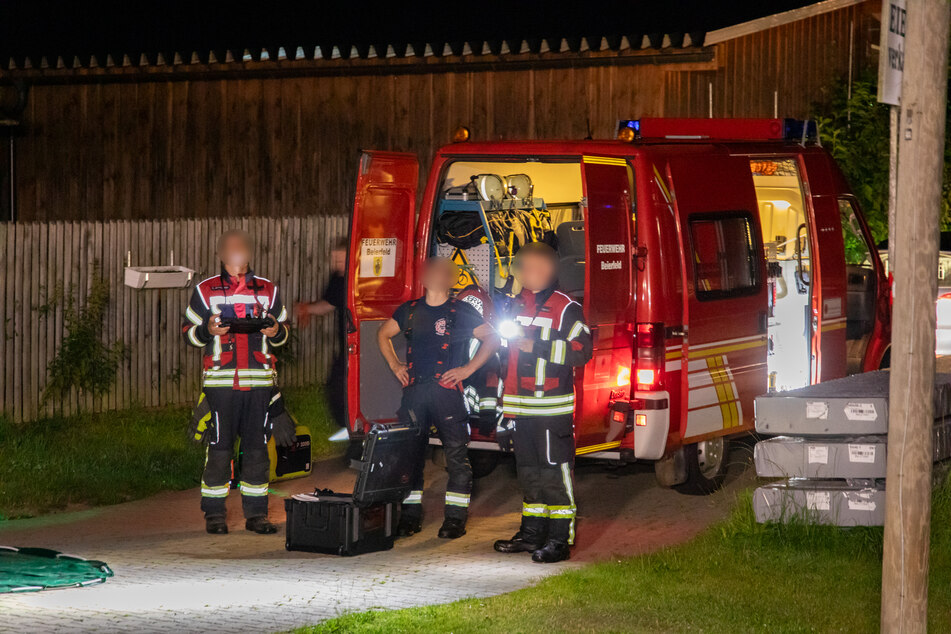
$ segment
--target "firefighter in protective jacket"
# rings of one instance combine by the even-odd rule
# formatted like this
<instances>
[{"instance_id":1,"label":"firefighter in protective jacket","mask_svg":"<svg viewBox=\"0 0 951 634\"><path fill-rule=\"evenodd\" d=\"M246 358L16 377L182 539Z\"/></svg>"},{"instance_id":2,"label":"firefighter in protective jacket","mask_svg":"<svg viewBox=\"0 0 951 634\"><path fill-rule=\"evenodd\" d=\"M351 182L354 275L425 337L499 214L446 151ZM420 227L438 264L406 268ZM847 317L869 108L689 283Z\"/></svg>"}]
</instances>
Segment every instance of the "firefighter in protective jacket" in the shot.
<instances>
[{"instance_id":1,"label":"firefighter in protective jacket","mask_svg":"<svg viewBox=\"0 0 951 634\"><path fill-rule=\"evenodd\" d=\"M208 444L205 467L201 484L201 507L205 515L207 532L214 534L227 533L225 502L228 493L235 442L240 437L243 456L239 484L247 530L263 534L275 533L277 529L267 518L268 504L269 462L266 443L270 433L268 411L271 400L277 396L275 362L272 350L288 341L287 314L274 283L254 274L249 267L252 248L250 237L242 231L229 231L219 238L217 252L222 265L220 273L201 282L195 287L183 321L182 331L186 342L203 350L203 391L210 409L210 424L205 434ZM267 319L259 330L248 332L247 319Z\"/></svg>"},{"instance_id":2,"label":"firefighter in protective jacket","mask_svg":"<svg viewBox=\"0 0 951 634\"><path fill-rule=\"evenodd\" d=\"M508 352L503 395L503 420L496 432L500 447L514 449L518 478L523 495L521 527L512 539L496 541L495 549L501 553L532 552L533 562L548 563L569 559L569 547L574 541L576 507L573 492L572 474L575 452L573 423L575 402L574 385L574 368L584 365L593 356L590 331L584 320L581 306L556 288L557 257L555 251L543 243L531 243L519 249L514 262L515 277L523 289L513 302L506 320L498 327Z\"/></svg>"}]
</instances>

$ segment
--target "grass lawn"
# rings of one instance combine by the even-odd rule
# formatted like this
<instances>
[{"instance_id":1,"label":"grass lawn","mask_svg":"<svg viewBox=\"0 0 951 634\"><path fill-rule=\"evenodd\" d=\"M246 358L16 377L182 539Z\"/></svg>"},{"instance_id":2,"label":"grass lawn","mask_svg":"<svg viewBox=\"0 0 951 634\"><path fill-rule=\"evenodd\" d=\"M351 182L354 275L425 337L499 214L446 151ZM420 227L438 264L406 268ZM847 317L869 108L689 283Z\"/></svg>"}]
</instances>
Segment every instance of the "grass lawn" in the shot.
<instances>
[{"instance_id":1,"label":"grass lawn","mask_svg":"<svg viewBox=\"0 0 951 634\"><path fill-rule=\"evenodd\" d=\"M466 600L445 605L386 612L370 612L348 615L299 632L636 632L878 632L881 571L882 529L863 528L844 530L828 527L760 525L753 520L750 493L742 494L731 517L691 542L648 555L595 564L546 579L534 587L487 599ZM947 482L935 494L932 527L930 598L930 632L951 632L951 485Z\"/></svg>"},{"instance_id":2,"label":"grass lawn","mask_svg":"<svg viewBox=\"0 0 951 634\"><path fill-rule=\"evenodd\" d=\"M199 485L204 457L204 448L186 439L186 427L190 417L190 408L137 409L45 419L17 426L0 417L0 520L36 515L76 505L112 504L144 497L161 491L186 489ZM322 387L284 389L289 410L301 424L309 425L313 437L315 458L343 451L343 445L330 443L325 439L337 429L326 408Z\"/></svg>"}]
</instances>

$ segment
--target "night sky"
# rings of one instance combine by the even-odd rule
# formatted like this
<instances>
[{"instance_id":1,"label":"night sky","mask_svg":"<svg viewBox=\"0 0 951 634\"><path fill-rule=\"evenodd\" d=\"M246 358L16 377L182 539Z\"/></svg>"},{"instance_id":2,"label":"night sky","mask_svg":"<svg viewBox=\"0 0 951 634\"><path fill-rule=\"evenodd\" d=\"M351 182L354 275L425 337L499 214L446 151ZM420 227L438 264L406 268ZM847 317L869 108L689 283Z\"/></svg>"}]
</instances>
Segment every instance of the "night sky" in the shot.
<instances>
[{"instance_id":1,"label":"night sky","mask_svg":"<svg viewBox=\"0 0 951 634\"><path fill-rule=\"evenodd\" d=\"M680 0L609 2L593 0L572 3L567 11L558 7L566 3L551 1L425 2L270 2L140 2L130 0L120 3L19 0L0 0L0 57L79 56L112 54L114 58L125 54L255 49L283 46L287 49L327 44L340 46L499 40L672 33L701 33L813 3L789 0L766 0L758 2L733 2Z\"/></svg>"}]
</instances>

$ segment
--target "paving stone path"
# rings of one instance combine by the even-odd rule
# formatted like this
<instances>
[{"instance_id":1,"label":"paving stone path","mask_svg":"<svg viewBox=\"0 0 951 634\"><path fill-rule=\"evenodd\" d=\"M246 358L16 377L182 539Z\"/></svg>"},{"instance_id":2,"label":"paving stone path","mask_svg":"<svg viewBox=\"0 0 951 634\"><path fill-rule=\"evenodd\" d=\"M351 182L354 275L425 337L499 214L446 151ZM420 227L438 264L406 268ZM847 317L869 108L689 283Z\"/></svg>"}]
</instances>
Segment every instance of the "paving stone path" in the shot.
<instances>
[{"instance_id":1,"label":"paving stone path","mask_svg":"<svg viewBox=\"0 0 951 634\"><path fill-rule=\"evenodd\" d=\"M261 537L244 531L236 495L230 502L232 512L228 536L205 535L196 490L168 493L121 505L0 523L0 545L46 547L108 562L116 576L100 586L0 596L0 632L194 632L211 631L258 632L281 631L318 622L348 612L443 603L467 597L485 597L522 588L545 576L609 556L644 552L689 539L729 510L738 478L725 491L710 497L690 497L657 487L650 468L631 466L615 469L582 460L577 469L576 495L580 509L579 542L569 563L550 566L533 564L527 555L502 556L492 550L492 540L511 535L517 527L520 504L512 466L505 461L491 476L478 480L468 535L456 541L436 539L445 473L434 465L428 466L424 532L398 542L393 550L347 558L285 551L282 534ZM318 464L310 477L273 486L274 491L284 496L321 486L345 491L352 487L353 477L337 459ZM271 518L284 524L283 501L276 494L271 501Z\"/></svg>"}]
</instances>

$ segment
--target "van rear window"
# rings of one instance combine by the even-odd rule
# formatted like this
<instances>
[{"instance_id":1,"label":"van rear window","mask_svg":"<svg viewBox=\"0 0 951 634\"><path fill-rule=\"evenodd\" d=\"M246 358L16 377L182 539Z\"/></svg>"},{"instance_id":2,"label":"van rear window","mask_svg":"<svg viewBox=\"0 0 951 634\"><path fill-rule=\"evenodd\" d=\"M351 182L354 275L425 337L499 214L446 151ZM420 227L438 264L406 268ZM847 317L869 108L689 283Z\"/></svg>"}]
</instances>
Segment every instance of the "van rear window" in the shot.
<instances>
[{"instance_id":1,"label":"van rear window","mask_svg":"<svg viewBox=\"0 0 951 634\"><path fill-rule=\"evenodd\" d=\"M692 249L692 256L695 268L695 293L699 300L725 299L731 297L753 294L757 291L759 284L757 277L756 254L753 238L752 218L746 213L725 213L721 214L707 214L691 217L689 221Z\"/></svg>"}]
</instances>

